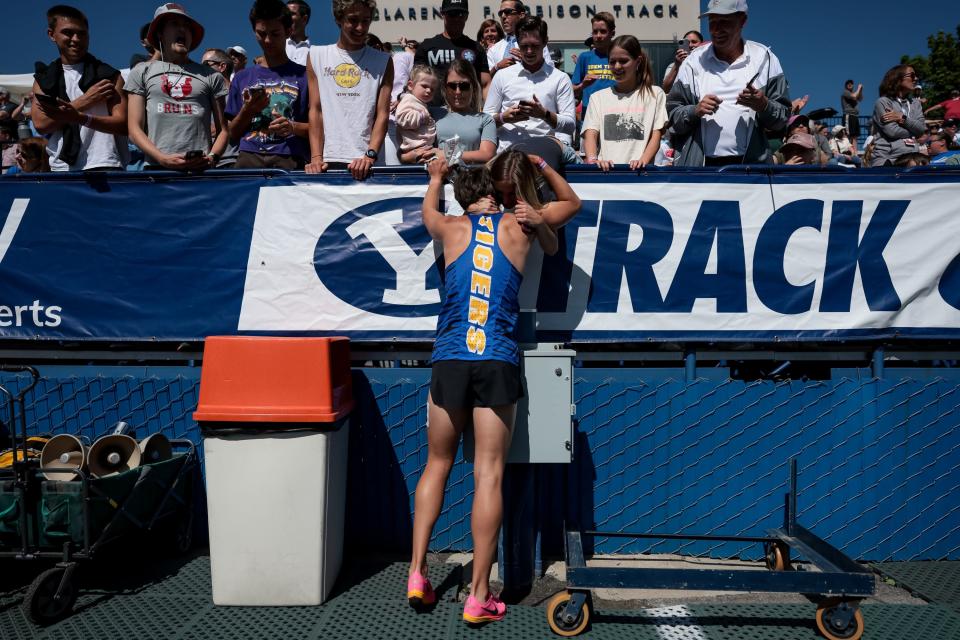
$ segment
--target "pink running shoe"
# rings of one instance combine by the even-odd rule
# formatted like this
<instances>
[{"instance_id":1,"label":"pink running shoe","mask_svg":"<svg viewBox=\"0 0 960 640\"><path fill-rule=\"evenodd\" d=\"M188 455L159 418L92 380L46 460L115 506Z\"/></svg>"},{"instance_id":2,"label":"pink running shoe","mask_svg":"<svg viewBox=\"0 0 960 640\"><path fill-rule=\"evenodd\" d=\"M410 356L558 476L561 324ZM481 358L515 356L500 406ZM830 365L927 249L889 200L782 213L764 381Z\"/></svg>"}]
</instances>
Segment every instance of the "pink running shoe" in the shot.
<instances>
[{"instance_id":1,"label":"pink running shoe","mask_svg":"<svg viewBox=\"0 0 960 640\"><path fill-rule=\"evenodd\" d=\"M464 607L463 618L466 622L475 624L502 620L505 615L507 607L502 601L490 594L485 603L480 603L472 594L468 597Z\"/></svg>"},{"instance_id":2,"label":"pink running shoe","mask_svg":"<svg viewBox=\"0 0 960 640\"><path fill-rule=\"evenodd\" d=\"M429 580L418 572L414 572L409 575L407 587L407 596L410 607L419 608L432 605L436 602L436 595Z\"/></svg>"}]
</instances>

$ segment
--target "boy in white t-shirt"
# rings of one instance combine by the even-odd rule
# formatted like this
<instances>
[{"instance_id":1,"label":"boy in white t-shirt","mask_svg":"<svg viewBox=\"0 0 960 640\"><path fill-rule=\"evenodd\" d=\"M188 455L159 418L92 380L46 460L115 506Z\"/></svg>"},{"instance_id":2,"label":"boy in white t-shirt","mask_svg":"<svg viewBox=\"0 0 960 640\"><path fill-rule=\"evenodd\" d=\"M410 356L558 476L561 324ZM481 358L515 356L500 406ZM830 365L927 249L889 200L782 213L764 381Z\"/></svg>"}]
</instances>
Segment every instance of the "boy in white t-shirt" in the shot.
<instances>
[{"instance_id":1,"label":"boy in white t-shirt","mask_svg":"<svg viewBox=\"0 0 960 640\"><path fill-rule=\"evenodd\" d=\"M120 154L126 150L126 142L118 146L116 136L124 136L127 130L126 99L122 91L123 81L120 72L89 54L89 25L85 14L72 7L57 4L48 11L48 35L58 48L59 58L47 66L38 65L32 92L37 96L32 114L34 125L39 133L50 136L47 149L52 171L123 170L126 164Z\"/></svg>"},{"instance_id":2,"label":"boy in white t-shirt","mask_svg":"<svg viewBox=\"0 0 960 640\"><path fill-rule=\"evenodd\" d=\"M310 100L309 131L311 158L304 170L308 173L318 173L331 169L348 169L356 180L364 180L379 157L387 132L394 72L391 56L366 45L366 39L376 6L375 0L334 0L333 15L340 31L337 43L325 46L312 46L308 55L307 74Z\"/></svg>"}]
</instances>

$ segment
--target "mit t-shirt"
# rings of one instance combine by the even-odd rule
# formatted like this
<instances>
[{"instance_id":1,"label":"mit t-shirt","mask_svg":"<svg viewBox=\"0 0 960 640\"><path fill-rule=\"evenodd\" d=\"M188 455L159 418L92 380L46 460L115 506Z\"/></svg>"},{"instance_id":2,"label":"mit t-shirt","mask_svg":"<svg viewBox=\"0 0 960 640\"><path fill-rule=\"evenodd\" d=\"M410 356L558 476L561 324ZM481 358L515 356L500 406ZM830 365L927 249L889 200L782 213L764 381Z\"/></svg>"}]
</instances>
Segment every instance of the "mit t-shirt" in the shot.
<instances>
[{"instance_id":1,"label":"mit t-shirt","mask_svg":"<svg viewBox=\"0 0 960 640\"><path fill-rule=\"evenodd\" d=\"M462 59L472 64L479 80L482 73L488 73L489 69L486 54L475 40L463 35L452 40L440 34L434 37L422 41L417 48L414 57L414 64L428 66L436 70L441 84L450 64L456 59ZM436 105L443 104L442 91L438 90L435 94L431 104Z\"/></svg>"},{"instance_id":2,"label":"mit t-shirt","mask_svg":"<svg viewBox=\"0 0 960 640\"><path fill-rule=\"evenodd\" d=\"M212 144L211 125L214 101L227 95L228 90L225 78L218 72L207 66L189 61L183 66L165 61L151 61L139 65L130 71L124 89L128 93L143 96L146 104L147 120L146 130L150 139L161 152L167 154L178 154L196 150L209 152Z\"/></svg>"},{"instance_id":3,"label":"mit t-shirt","mask_svg":"<svg viewBox=\"0 0 960 640\"><path fill-rule=\"evenodd\" d=\"M235 75L229 91L225 112L229 118L235 117L244 105L244 90L253 87L262 87L270 97L269 105L251 119L249 129L240 137L239 151L263 154L302 157L309 156L307 140L298 136L281 137L270 133L268 129L271 122L280 116L301 123L308 122L308 89L305 66L292 62L288 62L280 66L269 68L258 65L241 70Z\"/></svg>"},{"instance_id":4,"label":"mit t-shirt","mask_svg":"<svg viewBox=\"0 0 960 640\"><path fill-rule=\"evenodd\" d=\"M600 54L593 49L578 56L577 63L571 80L574 85L580 84L587 75L592 75L598 77L593 83L585 87L582 92L582 107L584 114L588 108L590 99L593 94L601 90L616 85L610 68L608 56Z\"/></svg>"},{"instance_id":5,"label":"mit t-shirt","mask_svg":"<svg viewBox=\"0 0 960 640\"><path fill-rule=\"evenodd\" d=\"M653 132L662 129L668 122L665 104L666 98L665 94L659 86L653 86L649 91L641 92L640 88L628 93L619 93L610 87L594 94L583 123L583 130L597 130L600 134L599 159L612 161L616 164L627 164L631 161L640 159Z\"/></svg>"}]
</instances>

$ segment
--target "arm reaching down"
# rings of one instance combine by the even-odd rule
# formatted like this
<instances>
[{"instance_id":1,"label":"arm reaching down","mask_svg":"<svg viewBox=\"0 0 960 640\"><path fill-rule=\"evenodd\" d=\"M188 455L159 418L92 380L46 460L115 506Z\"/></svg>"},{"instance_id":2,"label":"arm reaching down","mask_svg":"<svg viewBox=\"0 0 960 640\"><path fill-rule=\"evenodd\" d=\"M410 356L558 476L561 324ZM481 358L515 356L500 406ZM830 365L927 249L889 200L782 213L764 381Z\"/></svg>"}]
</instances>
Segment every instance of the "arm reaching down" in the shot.
<instances>
[{"instance_id":1,"label":"arm reaching down","mask_svg":"<svg viewBox=\"0 0 960 640\"><path fill-rule=\"evenodd\" d=\"M530 154L529 158L536 165L556 196L556 200L547 204L540 212L543 217L550 226L555 229L564 225L575 216L581 206L581 201L567 181L542 160L539 156Z\"/></svg>"},{"instance_id":2,"label":"arm reaching down","mask_svg":"<svg viewBox=\"0 0 960 640\"><path fill-rule=\"evenodd\" d=\"M519 199L514 211L517 221L521 226L528 237L535 236L546 254L551 255L556 254L559 248L558 238L555 231L546 221L540 211Z\"/></svg>"}]
</instances>

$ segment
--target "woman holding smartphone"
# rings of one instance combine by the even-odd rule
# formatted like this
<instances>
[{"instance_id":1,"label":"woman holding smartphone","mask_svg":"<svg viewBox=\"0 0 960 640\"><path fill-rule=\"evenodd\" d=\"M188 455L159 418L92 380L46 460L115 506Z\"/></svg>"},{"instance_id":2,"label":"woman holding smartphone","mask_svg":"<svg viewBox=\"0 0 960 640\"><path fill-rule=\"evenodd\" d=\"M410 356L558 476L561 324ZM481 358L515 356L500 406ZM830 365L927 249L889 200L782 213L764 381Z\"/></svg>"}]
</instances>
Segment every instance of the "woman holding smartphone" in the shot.
<instances>
[{"instance_id":1,"label":"woman holding smartphone","mask_svg":"<svg viewBox=\"0 0 960 640\"><path fill-rule=\"evenodd\" d=\"M587 163L597 165L602 171L608 171L616 164L627 164L634 170L653 162L659 148L662 135L667 126L666 97L662 89L654 84L650 62L636 37L627 35L615 38L610 48L609 61L616 85L595 93L591 98L583 126Z\"/></svg>"}]
</instances>

